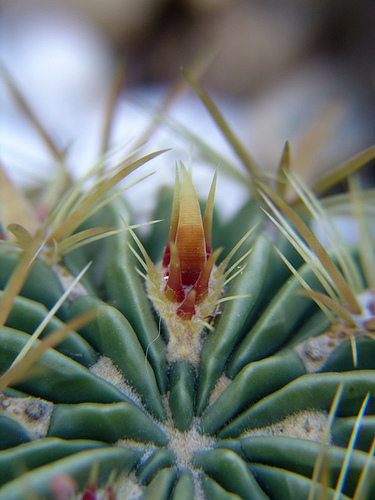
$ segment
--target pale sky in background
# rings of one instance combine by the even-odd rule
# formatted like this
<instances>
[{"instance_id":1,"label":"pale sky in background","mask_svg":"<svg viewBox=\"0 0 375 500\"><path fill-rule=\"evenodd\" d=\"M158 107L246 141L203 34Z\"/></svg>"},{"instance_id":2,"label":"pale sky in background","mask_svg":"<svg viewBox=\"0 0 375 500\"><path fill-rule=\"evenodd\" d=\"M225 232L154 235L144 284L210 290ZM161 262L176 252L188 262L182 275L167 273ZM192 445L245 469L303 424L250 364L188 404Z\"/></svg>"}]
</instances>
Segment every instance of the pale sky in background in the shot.
<instances>
[{"instance_id":1,"label":"pale sky in background","mask_svg":"<svg viewBox=\"0 0 375 500\"><path fill-rule=\"evenodd\" d=\"M89 168L96 160L100 139L104 108L115 62L115 54L108 40L86 19L60 5L56 11L54 2L41 11L25 8L18 11L4 2L0 20L0 58L43 123L61 147L69 145L68 165L75 176ZM324 61L312 59L289 77L253 99L213 94L223 113L259 163L267 168L275 169L286 138L297 148L303 131L315 120L319 119L319 111L334 100L342 116L342 122L330 139L330 145L318 156L323 165L329 165L359 151L365 145L369 145L373 137L372 124L364 111L367 103L349 92ZM52 174L53 162L28 122L22 117L0 78L0 94L2 113L0 121L0 158L12 177L19 183ZM172 151L155 160L140 171L139 176L155 170L157 174L129 192L130 203L138 205L142 196L142 218L146 218L152 203L156 184L173 183L175 162L181 160L188 164L189 158L190 140L181 137L169 127L163 127L145 149L145 153L156 149L173 147ZM114 133L114 144L124 144L139 137L150 121L150 113L147 106L140 106L139 102L152 103L151 109L159 105L168 87L149 84L127 88L116 114ZM230 149L196 96L191 91L171 109L172 117L206 141L218 151L238 163ZM241 204L246 195L246 189L237 183L231 183L223 175L219 175L217 198L224 213L231 212ZM214 170L194 160L194 178L199 193L206 197Z\"/></svg>"}]
</instances>

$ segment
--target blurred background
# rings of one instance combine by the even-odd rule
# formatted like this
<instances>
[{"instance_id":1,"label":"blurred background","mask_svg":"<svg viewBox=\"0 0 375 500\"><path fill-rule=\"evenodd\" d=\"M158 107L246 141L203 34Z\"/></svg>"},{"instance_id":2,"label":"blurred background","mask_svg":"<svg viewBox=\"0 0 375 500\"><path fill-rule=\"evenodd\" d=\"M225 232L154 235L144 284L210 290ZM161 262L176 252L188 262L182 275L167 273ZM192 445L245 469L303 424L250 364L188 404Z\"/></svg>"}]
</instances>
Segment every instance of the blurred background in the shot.
<instances>
[{"instance_id":1,"label":"blurred background","mask_svg":"<svg viewBox=\"0 0 375 500\"><path fill-rule=\"evenodd\" d=\"M276 169L285 140L290 140L295 168L310 177L316 176L319 169L327 168L371 145L375 138L375 2L370 0L0 0L0 60L45 126L62 147L69 147L69 164L73 175L92 164L97 157L104 112L116 68L123 67L123 88L111 136L113 144L134 140L147 125L173 83L180 77L180 66L188 66L197 61L206 68L198 80L215 100L233 128L263 169ZM39 182L39 177L49 175L53 163L29 123L23 117L0 77L1 116L0 121L0 158L16 182ZM170 108L169 116L177 123L203 138L218 151L233 160L234 156L196 96L190 89ZM173 147L174 153L161 160L173 169L175 157L188 161L190 139L170 127L150 147Z\"/></svg>"}]
</instances>

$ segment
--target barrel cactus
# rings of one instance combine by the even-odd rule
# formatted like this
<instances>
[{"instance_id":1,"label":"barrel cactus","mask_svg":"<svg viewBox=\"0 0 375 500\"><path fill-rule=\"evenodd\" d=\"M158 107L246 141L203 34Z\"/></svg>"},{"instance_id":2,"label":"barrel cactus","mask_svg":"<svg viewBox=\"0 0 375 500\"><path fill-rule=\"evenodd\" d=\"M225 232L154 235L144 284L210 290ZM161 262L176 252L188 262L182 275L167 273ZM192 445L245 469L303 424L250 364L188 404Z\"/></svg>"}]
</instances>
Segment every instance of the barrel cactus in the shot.
<instances>
[{"instance_id":1,"label":"barrel cactus","mask_svg":"<svg viewBox=\"0 0 375 500\"><path fill-rule=\"evenodd\" d=\"M0 380L0 499L178 499L370 499L375 497L375 398L375 341L374 250L367 224L372 191L360 192L354 171L374 157L374 148L359 154L310 189L288 170L288 145L283 153L276 185L251 166L251 197L231 221L222 222L214 208L215 172L203 216L189 171L181 164L177 170L175 187L162 189L154 213L154 222L146 236L139 236L125 196L115 186L130 173L160 152L141 157L130 156L111 169L95 169L85 180L72 186L43 219L35 233L7 219L1 228L4 240L0 248L1 323ZM324 207L329 202L330 206L353 206L353 213L364 231L359 245L347 245L333 227ZM321 192L339 178L351 175L351 194L318 200L313 191ZM330 246L323 246L314 233L315 221L328 228ZM242 148L226 128L228 138L246 165L250 164ZM293 186L299 197L299 202L287 203L287 186ZM195 85L196 89L212 112L212 101ZM224 130L227 126L216 108L213 116Z\"/></svg>"}]
</instances>

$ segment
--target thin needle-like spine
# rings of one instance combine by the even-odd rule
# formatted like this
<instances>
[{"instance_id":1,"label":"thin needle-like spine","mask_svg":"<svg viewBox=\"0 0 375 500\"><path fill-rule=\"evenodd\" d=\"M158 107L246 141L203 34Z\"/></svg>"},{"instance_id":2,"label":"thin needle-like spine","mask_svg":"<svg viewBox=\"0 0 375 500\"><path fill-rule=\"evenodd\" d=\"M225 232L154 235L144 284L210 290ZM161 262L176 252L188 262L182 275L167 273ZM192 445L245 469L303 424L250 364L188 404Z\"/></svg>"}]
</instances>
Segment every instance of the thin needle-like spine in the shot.
<instances>
[{"instance_id":1,"label":"thin needle-like spine","mask_svg":"<svg viewBox=\"0 0 375 500\"><path fill-rule=\"evenodd\" d=\"M370 397L370 393L368 392L361 406L356 419L349 441L346 451L344 459L336 485L335 492L332 500L338 500L343 488L346 477L348 471L350 460L352 456L356 440L360 429L360 425L366 409Z\"/></svg>"},{"instance_id":2,"label":"thin needle-like spine","mask_svg":"<svg viewBox=\"0 0 375 500\"><path fill-rule=\"evenodd\" d=\"M298 194L306 207L315 219L324 229L335 253L338 262L348 283L357 290L361 290L361 281L360 279L352 258L347 250L345 242L329 219L328 215L312 192L302 182L297 175L285 172L286 177Z\"/></svg>"},{"instance_id":3,"label":"thin needle-like spine","mask_svg":"<svg viewBox=\"0 0 375 500\"><path fill-rule=\"evenodd\" d=\"M353 291L349 285L346 282L343 276L330 257L327 251L317 238L294 210L287 205L276 193L271 193L270 189L267 186L263 185L262 190L264 190L282 212L289 218L308 245L312 248L325 269L331 277L342 300L350 312L354 314L358 314L361 312L361 308Z\"/></svg>"}]
</instances>

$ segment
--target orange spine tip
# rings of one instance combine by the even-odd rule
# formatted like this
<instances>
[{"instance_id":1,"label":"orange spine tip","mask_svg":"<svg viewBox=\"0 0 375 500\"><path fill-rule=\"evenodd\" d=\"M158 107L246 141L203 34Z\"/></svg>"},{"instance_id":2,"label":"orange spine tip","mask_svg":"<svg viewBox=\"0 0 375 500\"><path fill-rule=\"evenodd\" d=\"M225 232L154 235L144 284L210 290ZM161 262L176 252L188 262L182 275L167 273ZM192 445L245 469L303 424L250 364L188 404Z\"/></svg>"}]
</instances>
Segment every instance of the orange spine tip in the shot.
<instances>
[{"instance_id":1,"label":"orange spine tip","mask_svg":"<svg viewBox=\"0 0 375 500\"><path fill-rule=\"evenodd\" d=\"M165 291L169 299L175 302L181 302L184 300L185 296L181 278L181 274L179 258L177 248L172 241L170 244L170 255L169 274L165 289Z\"/></svg>"},{"instance_id":2,"label":"orange spine tip","mask_svg":"<svg viewBox=\"0 0 375 500\"><path fill-rule=\"evenodd\" d=\"M182 280L183 284L188 285L194 284L205 264L206 260L206 246L202 221L198 199L190 177L185 168L182 168L182 175L181 198L179 217L175 243L178 251L181 267Z\"/></svg>"},{"instance_id":3,"label":"orange spine tip","mask_svg":"<svg viewBox=\"0 0 375 500\"><path fill-rule=\"evenodd\" d=\"M204 238L205 236L207 258L211 254L212 248L212 224L214 204L214 200L216 188L217 176L217 170L216 170L211 186L207 201L203 218Z\"/></svg>"},{"instance_id":4,"label":"orange spine tip","mask_svg":"<svg viewBox=\"0 0 375 500\"><path fill-rule=\"evenodd\" d=\"M193 288L196 292L196 303L198 304L204 297L208 291L208 287L211 273L216 261L222 250L222 248L219 248L213 252L210 256L200 274Z\"/></svg>"},{"instance_id":5,"label":"orange spine tip","mask_svg":"<svg viewBox=\"0 0 375 500\"><path fill-rule=\"evenodd\" d=\"M162 263L163 267L167 267L169 265L170 261L170 244L168 241L164 252Z\"/></svg>"},{"instance_id":6,"label":"orange spine tip","mask_svg":"<svg viewBox=\"0 0 375 500\"><path fill-rule=\"evenodd\" d=\"M178 174L177 167L176 169L176 176L174 190L173 198L171 219L170 226L167 243L163 258L163 266L166 267L169 265L170 259L170 243L175 241L178 224L179 219L180 205L180 190Z\"/></svg>"},{"instance_id":7,"label":"orange spine tip","mask_svg":"<svg viewBox=\"0 0 375 500\"><path fill-rule=\"evenodd\" d=\"M193 288L190 291L183 302L178 308L177 310L177 314L181 317L185 319L191 319L193 315L194 317L195 312L196 292Z\"/></svg>"}]
</instances>

